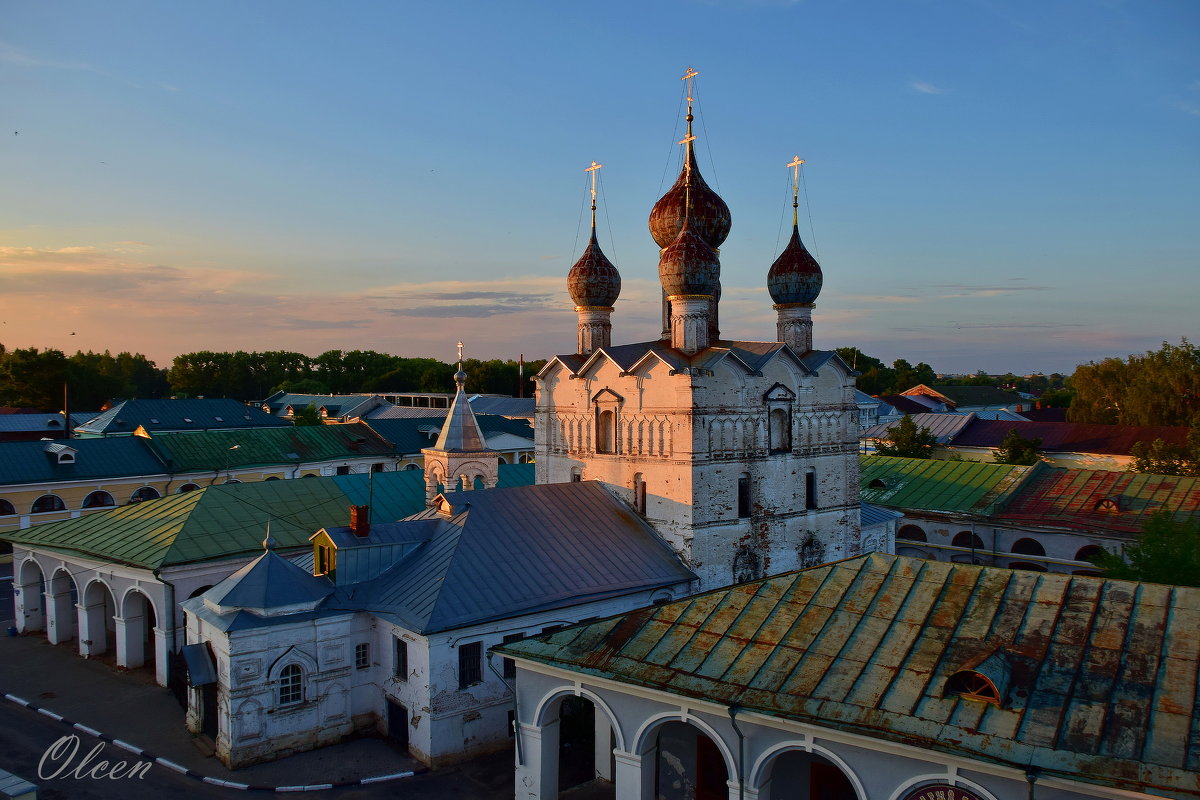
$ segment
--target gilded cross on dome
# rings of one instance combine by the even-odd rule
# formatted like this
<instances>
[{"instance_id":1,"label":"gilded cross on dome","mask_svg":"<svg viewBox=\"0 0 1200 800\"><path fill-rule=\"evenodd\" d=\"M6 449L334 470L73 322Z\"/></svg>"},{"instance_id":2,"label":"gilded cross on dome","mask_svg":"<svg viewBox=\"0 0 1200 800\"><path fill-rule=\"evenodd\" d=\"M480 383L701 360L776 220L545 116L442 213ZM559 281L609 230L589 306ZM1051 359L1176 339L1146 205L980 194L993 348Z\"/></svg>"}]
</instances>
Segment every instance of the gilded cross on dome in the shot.
<instances>
[{"instance_id":1,"label":"gilded cross on dome","mask_svg":"<svg viewBox=\"0 0 1200 800\"><path fill-rule=\"evenodd\" d=\"M590 173L591 177L591 226L594 232L596 224L596 200L597 196L596 183L597 172L604 166L593 160L588 168L584 171Z\"/></svg>"}]
</instances>

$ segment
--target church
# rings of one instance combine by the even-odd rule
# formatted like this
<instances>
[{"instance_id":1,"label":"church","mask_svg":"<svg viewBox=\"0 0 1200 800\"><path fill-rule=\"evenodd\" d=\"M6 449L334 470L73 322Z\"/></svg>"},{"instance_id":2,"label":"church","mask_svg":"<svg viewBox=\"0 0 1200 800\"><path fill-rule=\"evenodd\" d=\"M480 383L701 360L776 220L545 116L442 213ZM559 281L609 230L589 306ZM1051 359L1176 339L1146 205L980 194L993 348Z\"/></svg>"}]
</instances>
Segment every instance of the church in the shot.
<instances>
[{"instance_id":1,"label":"church","mask_svg":"<svg viewBox=\"0 0 1200 800\"><path fill-rule=\"evenodd\" d=\"M191 730L212 734L218 756L233 767L331 743L357 730L393 736L426 764L438 765L510 745L516 715L513 660L490 661L491 648L564 627L814 564L893 547L897 514L859 503L854 372L833 352L813 350L811 313L822 283L821 269L798 237L793 184L793 229L789 243L765 275L778 320L773 341L730 341L719 335L720 247L731 230L730 210L700 175L694 150L690 91L679 178L650 212L650 232L659 249L663 324L655 339L613 345L612 321L621 275L599 248L593 170L591 240L567 278L578 321L577 352L552 357L536 377L536 485L496 489L498 454L489 449L468 402L460 359L458 390L435 446L424 451L427 510L399 522L371 520L369 508L355 507L348 526L316 531L309 554L289 561L275 551L268 537L261 557L186 604ZM606 747L607 722L597 719L596 742Z\"/></svg>"}]
</instances>

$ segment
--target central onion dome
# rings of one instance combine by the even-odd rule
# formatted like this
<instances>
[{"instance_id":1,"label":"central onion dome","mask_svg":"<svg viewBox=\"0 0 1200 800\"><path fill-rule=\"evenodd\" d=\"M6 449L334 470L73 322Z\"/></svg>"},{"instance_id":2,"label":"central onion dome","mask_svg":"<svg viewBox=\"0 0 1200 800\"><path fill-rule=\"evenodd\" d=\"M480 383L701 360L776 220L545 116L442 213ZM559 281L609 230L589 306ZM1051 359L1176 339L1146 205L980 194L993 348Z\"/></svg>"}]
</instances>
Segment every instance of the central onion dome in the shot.
<instances>
[{"instance_id":1,"label":"central onion dome","mask_svg":"<svg viewBox=\"0 0 1200 800\"><path fill-rule=\"evenodd\" d=\"M798 233L798 227L794 224L790 240L783 251L771 266L767 280L767 288L774 303L778 305L801 304L812 304L822 290L823 274L819 264L802 243Z\"/></svg>"},{"instance_id":2,"label":"central onion dome","mask_svg":"<svg viewBox=\"0 0 1200 800\"><path fill-rule=\"evenodd\" d=\"M675 183L654 206L649 217L649 228L651 235L660 248L666 248L674 242L683 228L685 218L694 231L713 249L719 248L728 236L731 228L731 216L729 208L723 199L708 186L700 174L691 142L687 146L684 166Z\"/></svg>"},{"instance_id":3,"label":"central onion dome","mask_svg":"<svg viewBox=\"0 0 1200 800\"><path fill-rule=\"evenodd\" d=\"M720 267L718 256L713 248L703 237L693 230L691 218L685 218L678 234L662 253L659 266L659 279L667 296L695 295L714 295L719 291Z\"/></svg>"},{"instance_id":4,"label":"central onion dome","mask_svg":"<svg viewBox=\"0 0 1200 800\"><path fill-rule=\"evenodd\" d=\"M612 307L620 294L621 280L618 270L602 252L599 245L593 228L590 241L579 260L573 265L568 275L568 291L575 306Z\"/></svg>"}]
</instances>

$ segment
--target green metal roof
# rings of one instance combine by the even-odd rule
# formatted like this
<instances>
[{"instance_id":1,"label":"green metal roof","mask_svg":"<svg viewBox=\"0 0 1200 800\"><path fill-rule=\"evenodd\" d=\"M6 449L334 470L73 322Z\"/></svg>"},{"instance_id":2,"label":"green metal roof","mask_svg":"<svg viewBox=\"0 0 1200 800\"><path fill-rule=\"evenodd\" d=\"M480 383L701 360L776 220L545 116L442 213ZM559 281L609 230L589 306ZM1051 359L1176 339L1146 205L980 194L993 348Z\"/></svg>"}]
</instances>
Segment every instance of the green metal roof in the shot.
<instances>
[{"instance_id":1,"label":"green metal roof","mask_svg":"<svg viewBox=\"0 0 1200 800\"><path fill-rule=\"evenodd\" d=\"M152 434L149 442L163 461L172 465L175 472L204 471L270 465L286 466L299 463L376 455L383 457L396 453L392 445L363 423L351 423L313 426L249 429L235 431L179 432Z\"/></svg>"},{"instance_id":2,"label":"green metal roof","mask_svg":"<svg viewBox=\"0 0 1200 800\"><path fill-rule=\"evenodd\" d=\"M3 538L15 543L66 552L112 562L153 569L178 564L260 553L268 519L279 549L309 546L309 537L321 528L347 524L350 505L371 504L374 521L395 521L425 509L424 477L420 470L218 485L59 522L8 532ZM533 465L501 465L501 485L528 485L533 483Z\"/></svg>"},{"instance_id":3,"label":"green metal roof","mask_svg":"<svg viewBox=\"0 0 1200 800\"><path fill-rule=\"evenodd\" d=\"M1194 797L1200 790L1200 714L1196 714L1196 678L1200 660L1200 589L936 562L877 553L702 594L495 648L501 654L677 695L968 757L1125 789ZM964 698L947 689L948 678L965 669L986 674L1003 694L999 705Z\"/></svg>"},{"instance_id":4,"label":"green metal roof","mask_svg":"<svg viewBox=\"0 0 1200 800\"><path fill-rule=\"evenodd\" d=\"M1018 466L979 462L873 456L865 456L860 459L861 493L863 501L893 508L928 511L988 515L997 513L1011 498L1014 493L1042 465Z\"/></svg>"}]
</instances>

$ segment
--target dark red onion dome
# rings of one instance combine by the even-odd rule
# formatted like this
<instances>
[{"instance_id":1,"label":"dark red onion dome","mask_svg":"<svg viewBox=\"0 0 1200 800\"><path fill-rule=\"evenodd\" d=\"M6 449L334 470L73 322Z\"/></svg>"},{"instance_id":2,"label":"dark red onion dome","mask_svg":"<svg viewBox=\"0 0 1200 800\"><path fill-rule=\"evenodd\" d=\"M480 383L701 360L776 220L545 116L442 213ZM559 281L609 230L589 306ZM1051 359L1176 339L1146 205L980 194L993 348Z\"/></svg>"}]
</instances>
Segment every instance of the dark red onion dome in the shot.
<instances>
[{"instance_id":1,"label":"dark red onion dome","mask_svg":"<svg viewBox=\"0 0 1200 800\"><path fill-rule=\"evenodd\" d=\"M720 266L716 252L701 236L692 230L690 220L687 220L677 236L662 253L659 266L659 277L663 288L668 296L689 295L712 295L719 290Z\"/></svg>"},{"instance_id":2,"label":"dark red onion dome","mask_svg":"<svg viewBox=\"0 0 1200 800\"><path fill-rule=\"evenodd\" d=\"M770 268L767 280L767 288L776 305L813 303L822 289L823 277L822 271L818 263L805 247L800 239L797 228L794 224L791 237L786 247Z\"/></svg>"},{"instance_id":3,"label":"dark red onion dome","mask_svg":"<svg viewBox=\"0 0 1200 800\"><path fill-rule=\"evenodd\" d=\"M706 184L699 171L693 149L689 143L684 167L675 183L654 206L649 217L649 231L660 248L666 248L674 242L682 229L686 217L695 232L713 249L719 248L728 236L731 228L731 216L729 208L723 199ZM690 196L691 209L685 207ZM690 170L690 188L687 184Z\"/></svg>"},{"instance_id":4,"label":"dark red onion dome","mask_svg":"<svg viewBox=\"0 0 1200 800\"><path fill-rule=\"evenodd\" d=\"M602 252L593 229L590 241L581 257L570 270L568 276L568 291L576 306L588 306L609 307L613 306L620 293L621 279L617 269Z\"/></svg>"}]
</instances>

